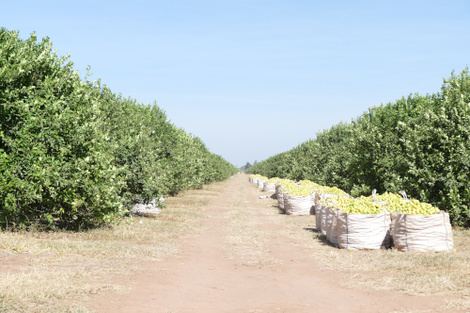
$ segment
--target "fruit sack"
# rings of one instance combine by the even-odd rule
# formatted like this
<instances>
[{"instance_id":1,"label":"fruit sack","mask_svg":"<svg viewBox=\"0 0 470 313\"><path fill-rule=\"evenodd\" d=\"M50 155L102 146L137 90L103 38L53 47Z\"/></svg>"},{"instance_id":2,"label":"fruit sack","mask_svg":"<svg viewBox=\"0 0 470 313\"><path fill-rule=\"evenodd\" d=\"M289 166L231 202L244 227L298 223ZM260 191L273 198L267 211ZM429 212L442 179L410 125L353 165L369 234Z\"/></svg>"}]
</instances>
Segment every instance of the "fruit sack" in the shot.
<instances>
[{"instance_id":1,"label":"fruit sack","mask_svg":"<svg viewBox=\"0 0 470 313\"><path fill-rule=\"evenodd\" d=\"M382 213L374 214L362 214L346 213L339 211L336 216L337 220L338 247L342 249L357 250L369 250L386 249L390 247L390 230L391 218L390 213L384 210Z\"/></svg>"},{"instance_id":2,"label":"fruit sack","mask_svg":"<svg viewBox=\"0 0 470 313\"><path fill-rule=\"evenodd\" d=\"M314 206L314 201L311 195L303 196L291 196L284 194L284 207L287 215L310 215L312 207Z\"/></svg>"},{"instance_id":3,"label":"fruit sack","mask_svg":"<svg viewBox=\"0 0 470 313\"><path fill-rule=\"evenodd\" d=\"M275 183L269 183L268 181L264 183L263 190L265 192L276 192L276 187Z\"/></svg>"},{"instance_id":4,"label":"fruit sack","mask_svg":"<svg viewBox=\"0 0 470 313\"><path fill-rule=\"evenodd\" d=\"M278 203L279 209L285 212L284 201L284 191L283 189L286 184L295 184L294 182L289 180L284 179L280 179L275 185L276 194L276 198L278 201Z\"/></svg>"},{"instance_id":5,"label":"fruit sack","mask_svg":"<svg viewBox=\"0 0 470 313\"><path fill-rule=\"evenodd\" d=\"M318 231L322 232L323 235L326 235L326 230L322 229L322 220L324 219L324 208L322 204L318 203L316 203L315 206L315 213L316 223L316 227ZM323 221L324 225L325 223L325 221Z\"/></svg>"},{"instance_id":6,"label":"fruit sack","mask_svg":"<svg viewBox=\"0 0 470 313\"><path fill-rule=\"evenodd\" d=\"M326 216L325 211L328 206L320 200L328 199L327 198L332 195L330 195L322 193L315 193L314 210L314 214L316 217L316 228L324 235L326 235Z\"/></svg>"},{"instance_id":7,"label":"fruit sack","mask_svg":"<svg viewBox=\"0 0 470 313\"><path fill-rule=\"evenodd\" d=\"M264 184L267 180L267 178L259 178L258 183L257 181L258 187L258 188L262 189L264 186Z\"/></svg>"},{"instance_id":8,"label":"fruit sack","mask_svg":"<svg viewBox=\"0 0 470 313\"><path fill-rule=\"evenodd\" d=\"M328 230L329 228L331 232L331 225L333 216L331 215L333 214L329 209L332 203L328 204L327 205L325 201L318 201L315 205L316 225L317 229L324 235L328 234ZM327 200L328 196L333 196L335 195L330 195L323 194L324 198L322 198Z\"/></svg>"},{"instance_id":9,"label":"fruit sack","mask_svg":"<svg viewBox=\"0 0 470 313\"><path fill-rule=\"evenodd\" d=\"M422 215L393 213L393 219L394 223L393 228L393 241L396 248L400 251L410 252L445 251L452 251L453 247L453 235L448 212L441 211L440 213L431 215Z\"/></svg>"},{"instance_id":10,"label":"fruit sack","mask_svg":"<svg viewBox=\"0 0 470 313\"><path fill-rule=\"evenodd\" d=\"M278 205L279 209L285 212L284 197L284 193L282 189L282 186L278 185L276 185L276 197L278 201Z\"/></svg>"},{"instance_id":11,"label":"fruit sack","mask_svg":"<svg viewBox=\"0 0 470 313\"><path fill-rule=\"evenodd\" d=\"M321 211L322 209L327 207L328 206L321 201L322 200L329 198L328 197L333 196L335 196L331 194L327 194L319 192L315 192L314 200L315 204L314 211L314 215L321 215ZM317 223L317 228L321 228L319 226Z\"/></svg>"},{"instance_id":12,"label":"fruit sack","mask_svg":"<svg viewBox=\"0 0 470 313\"><path fill-rule=\"evenodd\" d=\"M326 200L330 198L334 198L340 196L345 197L349 197L349 195L328 194L326 193L315 193L315 206L313 211L316 216L316 227L323 235L327 235L327 214L326 209L333 204L327 201L321 201ZM339 209L334 205L332 206L337 209Z\"/></svg>"},{"instance_id":13,"label":"fruit sack","mask_svg":"<svg viewBox=\"0 0 470 313\"><path fill-rule=\"evenodd\" d=\"M332 244L336 246L338 245L338 221L337 217L339 212L341 212L337 209L332 207L328 207L322 211L325 216L325 227L326 237L328 241Z\"/></svg>"}]
</instances>

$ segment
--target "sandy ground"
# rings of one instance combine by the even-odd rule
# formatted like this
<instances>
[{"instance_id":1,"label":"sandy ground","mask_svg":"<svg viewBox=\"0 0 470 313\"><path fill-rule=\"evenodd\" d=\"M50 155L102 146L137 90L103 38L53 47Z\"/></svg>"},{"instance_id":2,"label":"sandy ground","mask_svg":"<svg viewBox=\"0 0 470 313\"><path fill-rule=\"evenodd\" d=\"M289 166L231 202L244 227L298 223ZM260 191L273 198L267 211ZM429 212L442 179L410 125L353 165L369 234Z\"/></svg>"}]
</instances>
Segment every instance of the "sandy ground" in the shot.
<instances>
[{"instance_id":1,"label":"sandy ground","mask_svg":"<svg viewBox=\"0 0 470 313\"><path fill-rule=\"evenodd\" d=\"M323 269L316 262L304 257L308 252L304 246L297 244L294 240L274 231L264 232L271 235L267 251L275 261L260 265L247 264L235 257L231 250L236 248L227 244L227 228L230 224L229 203L233 202L233 190L238 189L245 198L239 200L247 202L247 209L261 214L252 214L253 222L249 225L258 225L268 231L280 226L265 218L263 211L272 209L259 197L262 193L254 186L249 183L246 175L236 175L227 185L227 190L207 207L206 214L201 232L182 240L179 254L174 257L142 265L148 269L134 274L112 278L117 283L131 287L131 291L123 295L104 294L96 295L88 306L94 312L160 312L164 313L203 312L310 312L408 312L451 312L442 310L446 300L441 297L431 297L411 296L392 291L380 291L344 288L341 282L347 274ZM282 218L296 218L290 215Z\"/></svg>"}]
</instances>

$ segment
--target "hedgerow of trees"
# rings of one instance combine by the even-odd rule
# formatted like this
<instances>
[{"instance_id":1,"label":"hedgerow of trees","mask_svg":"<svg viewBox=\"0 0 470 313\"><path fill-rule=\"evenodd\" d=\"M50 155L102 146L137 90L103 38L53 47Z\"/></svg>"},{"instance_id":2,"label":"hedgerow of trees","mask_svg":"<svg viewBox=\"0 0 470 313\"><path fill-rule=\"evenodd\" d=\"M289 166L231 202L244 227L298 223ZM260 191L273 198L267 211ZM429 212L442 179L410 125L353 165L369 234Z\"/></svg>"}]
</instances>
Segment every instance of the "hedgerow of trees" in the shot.
<instances>
[{"instance_id":1,"label":"hedgerow of trees","mask_svg":"<svg viewBox=\"0 0 470 313\"><path fill-rule=\"evenodd\" d=\"M219 156L211 153L200 139L184 132L169 122L164 112L156 105L143 105L131 99L126 99L113 93L99 81L93 83L81 79L68 56L60 57L56 55L49 37L38 41L34 33L26 40L19 39L18 32L0 28L0 227L22 227L34 225L60 226L78 228L107 223L126 213L132 204L139 202L148 202L163 195L173 195L184 189L200 188L209 182L226 179L239 170Z\"/></svg>"},{"instance_id":2,"label":"hedgerow of trees","mask_svg":"<svg viewBox=\"0 0 470 313\"><path fill-rule=\"evenodd\" d=\"M274 156L252 166L248 172L271 177L283 177L296 180L307 179L326 185L339 187L355 196L369 194L375 188L379 193L405 190L407 194L422 201L431 203L448 212L455 226L470 226L470 79L467 67L458 75L452 73L451 77L445 80L439 93L424 96L416 94L385 105L371 108L350 123L340 123L327 130L317 133L316 138L303 143L289 151Z\"/></svg>"}]
</instances>

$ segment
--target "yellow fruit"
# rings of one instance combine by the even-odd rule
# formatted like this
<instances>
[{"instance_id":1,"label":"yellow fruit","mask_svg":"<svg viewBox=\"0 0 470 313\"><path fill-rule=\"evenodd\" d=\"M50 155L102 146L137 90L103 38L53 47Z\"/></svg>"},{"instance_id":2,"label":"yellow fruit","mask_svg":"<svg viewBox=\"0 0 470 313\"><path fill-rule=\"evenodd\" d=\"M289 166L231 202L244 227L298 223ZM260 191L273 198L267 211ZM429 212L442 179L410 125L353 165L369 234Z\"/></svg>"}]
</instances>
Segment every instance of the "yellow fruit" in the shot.
<instances>
[{"instance_id":1,"label":"yellow fruit","mask_svg":"<svg viewBox=\"0 0 470 313\"><path fill-rule=\"evenodd\" d=\"M440 213L440 210L428 203L422 202L416 199L410 200L405 200L398 194L385 193L381 195L376 195L375 199L380 202L384 202L386 208L390 213L399 212L405 214L430 215ZM372 197L367 197L368 201L373 201Z\"/></svg>"},{"instance_id":2,"label":"yellow fruit","mask_svg":"<svg viewBox=\"0 0 470 313\"><path fill-rule=\"evenodd\" d=\"M280 179L277 177L273 177L275 178L271 178L266 181L268 183L274 183L274 184L278 182Z\"/></svg>"}]
</instances>

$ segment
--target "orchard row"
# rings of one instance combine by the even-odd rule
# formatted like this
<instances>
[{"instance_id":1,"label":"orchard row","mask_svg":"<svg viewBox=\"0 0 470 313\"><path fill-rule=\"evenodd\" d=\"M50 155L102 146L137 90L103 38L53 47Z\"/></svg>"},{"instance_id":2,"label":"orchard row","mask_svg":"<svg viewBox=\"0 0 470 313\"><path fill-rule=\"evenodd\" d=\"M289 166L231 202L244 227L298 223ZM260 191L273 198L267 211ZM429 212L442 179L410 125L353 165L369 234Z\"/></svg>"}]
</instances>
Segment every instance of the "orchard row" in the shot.
<instances>
[{"instance_id":1,"label":"orchard row","mask_svg":"<svg viewBox=\"0 0 470 313\"><path fill-rule=\"evenodd\" d=\"M374 188L380 193L397 193L402 190L412 197L426 203L430 203L449 213L453 224L457 226L470 226L470 188L468 184L470 180L470 76L467 68L458 75L452 73L451 77L445 80L439 93L424 96L416 94L385 105L371 108L359 117L348 123L340 123L327 130L317 133L316 137L288 151L271 157L252 166L247 172L264 176L285 178L299 181L307 179L326 186L336 186L355 196L370 195Z\"/></svg>"},{"instance_id":2,"label":"orchard row","mask_svg":"<svg viewBox=\"0 0 470 313\"><path fill-rule=\"evenodd\" d=\"M0 227L21 227L33 225L58 226L77 228L106 223L126 213L133 204L149 202L162 196L175 194L183 189L200 188L206 183L225 179L237 172L236 168L220 157L210 152L202 141L170 123L165 114L156 104L144 105L115 94L99 81L91 82L82 80L67 57L58 57L53 50L51 41L47 38L38 41L34 33L26 40L19 39L18 33L1 28L0 36Z\"/></svg>"}]
</instances>

